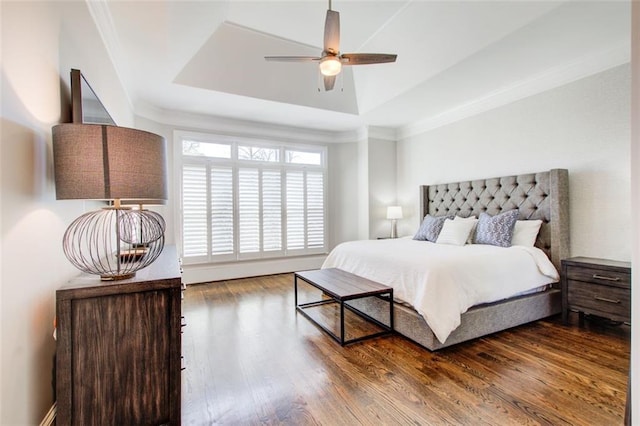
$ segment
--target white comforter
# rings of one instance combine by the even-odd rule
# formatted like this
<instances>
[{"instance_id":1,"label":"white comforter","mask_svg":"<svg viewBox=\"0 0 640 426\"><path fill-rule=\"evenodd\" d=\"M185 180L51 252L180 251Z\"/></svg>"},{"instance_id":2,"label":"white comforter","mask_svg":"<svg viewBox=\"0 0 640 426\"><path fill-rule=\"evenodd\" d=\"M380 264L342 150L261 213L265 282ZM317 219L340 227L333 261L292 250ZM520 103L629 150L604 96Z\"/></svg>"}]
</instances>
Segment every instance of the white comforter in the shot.
<instances>
[{"instance_id":1,"label":"white comforter","mask_svg":"<svg viewBox=\"0 0 640 426\"><path fill-rule=\"evenodd\" d=\"M338 268L394 288L394 298L410 304L422 315L440 342L444 343L450 333L460 325L461 315L474 305L496 301L558 281L558 273L543 251L536 248L517 246L506 248L484 245L469 244L464 246L454 246L402 238L398 239L356 241L341 244L332 251L321 268Z\"/></svg>"}]
</instances>

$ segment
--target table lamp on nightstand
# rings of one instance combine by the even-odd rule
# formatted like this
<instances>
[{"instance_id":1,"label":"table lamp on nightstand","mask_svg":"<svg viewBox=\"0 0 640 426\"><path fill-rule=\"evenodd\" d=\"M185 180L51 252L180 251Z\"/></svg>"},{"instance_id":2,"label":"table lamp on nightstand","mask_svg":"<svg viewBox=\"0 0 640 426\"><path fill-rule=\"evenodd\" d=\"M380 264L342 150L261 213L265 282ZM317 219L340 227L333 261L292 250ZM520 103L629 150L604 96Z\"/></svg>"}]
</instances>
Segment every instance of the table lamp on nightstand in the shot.
<instances>
[{"instance_id":1,"label":"table lamp on nightstand","mask_svg":"<svg viewBox=\"0 0 640 426\"><path fill-rule=\"evenodd\" d=\"M390 238L397 238L397 220L403 218L402 207L400 206L388 206L387 209L387 219L391 220L391 231Z\"/></svg>"}]
</instances>

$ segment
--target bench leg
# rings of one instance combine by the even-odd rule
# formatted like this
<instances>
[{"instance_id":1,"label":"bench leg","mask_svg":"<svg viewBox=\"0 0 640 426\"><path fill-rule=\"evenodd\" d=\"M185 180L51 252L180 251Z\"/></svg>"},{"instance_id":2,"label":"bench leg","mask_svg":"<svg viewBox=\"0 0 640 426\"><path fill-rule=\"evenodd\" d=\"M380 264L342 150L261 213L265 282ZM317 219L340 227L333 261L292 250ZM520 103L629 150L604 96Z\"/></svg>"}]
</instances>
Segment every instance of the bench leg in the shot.
<instances>
[{"instance_id":1,"label":"bench leg","mask_svg":"<svg viewBox=\"0 0 640 426\"><path fill-rule=\"evenodd\" d=\"M340 329L341 335L340 342L343 347L345 343L345 334L344 313L344 301L340 301L340 323L341 331Z\"/></svg>"}]
</instances>

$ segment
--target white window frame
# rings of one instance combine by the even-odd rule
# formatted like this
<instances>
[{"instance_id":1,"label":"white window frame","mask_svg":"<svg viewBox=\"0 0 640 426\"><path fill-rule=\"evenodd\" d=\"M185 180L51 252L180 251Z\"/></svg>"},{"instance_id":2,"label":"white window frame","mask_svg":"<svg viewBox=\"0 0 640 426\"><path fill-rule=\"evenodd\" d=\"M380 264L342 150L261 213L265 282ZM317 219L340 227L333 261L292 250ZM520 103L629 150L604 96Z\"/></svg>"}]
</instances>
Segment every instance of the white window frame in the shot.
<instances>
[{"instance_id":1,"label":"white window frame","mask_svg":"<svg viewBox=\"0 0 640 426\"><path fill-rule=\"evenodd\" d=\"M177 240L184 264L227 263L248 260L286 258L309 255L324 254L328 253L328 169L327 165L328 153L326 145L315 145L276 141L254 138L175 130L174 135L175 193L177 197L175 221L178 231ZM182 174L184 164L195 164L206 165L208 174L212 165L232 167L233 174L233 254L211 255L211 231L207 229L207 255L184 257L183 232L183 189ZM242 166L258 169L260 174L265 170L281 170L281 224L282 245L281 250L264 252L262 246L258 252L240 253L239 244L239 170ZM324 246L316 248L287 249L286 190L286 172L295 170L305 172L306 183L306 172L319 171L323 176L323 236ZM206 143L231 144L231 159L193 156L186 162L182 152L184 140L192 140ZM259 147L279 149L279 161L275 162L238 159L238 145L249 145ZM321 165L298 164L285 162L285 150L320 153L321 157ZM260 241L263 242L263 227L260 225ZM305 221L305 246L307 245L306 220ZM206 222L210 225L210 214ZM262 213L262 202L259 209Z\"/></svg>"}]
</instances>

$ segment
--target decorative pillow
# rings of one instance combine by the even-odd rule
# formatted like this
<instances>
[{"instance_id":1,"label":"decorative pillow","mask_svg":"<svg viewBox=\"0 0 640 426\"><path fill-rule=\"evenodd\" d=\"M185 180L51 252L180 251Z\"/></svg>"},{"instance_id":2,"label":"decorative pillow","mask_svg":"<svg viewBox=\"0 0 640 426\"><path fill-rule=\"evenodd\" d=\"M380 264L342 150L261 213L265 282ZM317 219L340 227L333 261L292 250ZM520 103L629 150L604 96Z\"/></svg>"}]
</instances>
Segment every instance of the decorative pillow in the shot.
<instances>
[{"instance_id":1,"label":"decorative pillow","mask_svg":"<svg viewBox=\"0 0 640 426\"><path fill-rule=\"evenodd\" d=\"M470 234L478 219L473 218L469 220L466 219L462 220L451 220L449 219L445 220L441 231L436 241L439 244L448 244L461 246L465 245Z\"/></svg>"},{"instance_id":2,"label":"decorative pillow","mask_svg":"<svg viewBox=\"0 0 640 426\"><path fill-rule=\"evenodd\" d=\"M474 225L467 239L466 244L473 244L473 242L475 234L475 228L477 224L478 218L477 220L476 216L471 216L464 218L460 216L455 216L454 220L471 221L473 221Z\"/></svg>"},{"instance_id":3,"label":"decorative pillow","mask_svg":"<svg viewBox=\"0 0 640 426\"><path fill-rule=\"evenodd\" d=\"M435 242L443 226L445 219L450 218L447 216L439 216L435 217L427 214L424 219L413 239L415 240Z\"/></svg>"},{"instance_id":4,"label":"decorative pillow","mask_svg":"<svg viewBox=\"0 0 640 426\"><path fill-rule=\"evenodd\" d=\"M511 242L511 245L517 245L521 246L534 247L542 222L542 220L518 220L515 225Z\"/></svg>"},{"instance_id":5,"label":"decorative pillow","mask_svg":"<svg viewBox=\"0 0 640 426\"><path fill-rule=\"evenodd\" d=\"M510 247L514 228L519 215L519 211L515 209L492 216L486 213L481 213L477 224L474 242L477 244L485 244L503 247Z\"/></svg>"}]
</instances>

